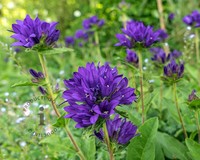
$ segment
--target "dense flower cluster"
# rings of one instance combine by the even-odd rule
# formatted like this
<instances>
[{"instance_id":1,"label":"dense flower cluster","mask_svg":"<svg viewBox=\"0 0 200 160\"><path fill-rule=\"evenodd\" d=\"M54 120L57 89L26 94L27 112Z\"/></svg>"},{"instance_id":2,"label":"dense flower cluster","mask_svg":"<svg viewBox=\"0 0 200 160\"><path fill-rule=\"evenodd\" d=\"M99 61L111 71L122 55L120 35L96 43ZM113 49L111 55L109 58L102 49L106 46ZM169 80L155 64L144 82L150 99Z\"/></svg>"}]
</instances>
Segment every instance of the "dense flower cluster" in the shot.
<instances>
[{"instance_id":1,"label":"dense flower cluster","mask_svg":"<svg viewBox=\"0 0 200 160\"><path fill-rule=\"evenodd\" d=\"M195 10L193 11L192 12L192 13L188 15L187 15L183 18L183 22L188 25L191 26L200 27L200 15L199 11Z\"/></svg>"},{"instance_id":2,"label":"dense flower cluster","mask_svg":"<svg viewBox=\"0 0 200 160\"><path fill-rule=\"evenodd\" d=\"M123 75L118 75L117 68L111 68L107 62L102 66L98 65L97 67L92 63L87 63L86 67L79 67L78 72L75 72L72 79L64 80L65 85L68 89L63 92L63 98L66 99L69 104L70 105L64 108L68 113L64 118L71 118L77 122L76 128L87 127L96 123L98 119L102 119L109 118L110 115L114 113L114 110L116 106L124 104L124 105L131 104L135 99L136 101L136 96L133 88L128 87L128 79L123 77Z\"/></svg>"},{"instance_id":3,"label":"dense flower cluster","mask_svg":"<svg viewBox=\"0 0 200 160\"><path fill-rule=\"evenodd\" d=\"M149 47L153 44L166 38L167 38L167 34L162 30L160 29L156 31L153 30L153 27L149 26L146 26L142 23L144 22L133 21L129 21L128 23L127 21L126 29L122 29L123 34L116 34L116 38L120 41L114 45L117 46L124 46L128 48L134 48L137 42L141 44L145 47Z\"/></svg>"},{"instance_id":4,"label":"dense flower cluster","mask_svg":"<svg viewBox=\"0 0 200 160\"><path fill-rule=\"evenodd\" d=\"M109 137L109 139L113 142L124 145L125 144L127 144L135 135L136 137L137 126L133 125L131 122L127 122L126 119L123 119L119 118L119 114L118 116L117 114L113 120L106 120L106 125ZM96 137L102 141L104 140L104 133L102 129L101 128L99 132L97 132L95 131L94 133Z\"/></svg>"},{"instance_id":5,"label":"dense flower cluster","mask_svg":"<svg viewBox=\"0 0 200 160\"><path fill-rule=\"evenodd\" d=\"M58 40L60 33L60 31L56 29L57 22L48 23L43 21L41 21L37 16L33 21L28 14L25 19L23 21L19 20L15 21L17 22L17 24L13 24L12 27L14 33L11 37L17 40L17 42L15 42L11 45L14 46L22 46L27 48L31 48L35 45L41 43L47 46L49 46L53 44Z\"/></svg>"},{"instance_id":6,"label":"dense flower cluster","mask_svg":"<svg viewBox=\"0 0 200 160\"><path fill-rule=\"evenodd\" d=\"M131 63L135 66L137 67L139 62L139 59L136 53L133 51L129 49L126 50L127 55L126 58L127 62Z\"/></svg>"},{"instance_id":7,"label":"dense flower cluster","mask_svg":"<svg viewBox=\"0 0 200 160\"><path fill-rule=\"evenodd\" d=\"M170 60L179 58L182 54L181 52L177 50L173 50L173 51L169 53L167 59Z\"/></svg>"},{"instance_id":8,"label":"dense flower cluster","mask_svg":"<svg viewBox=\"0 0 200 160\"><path fill-rule=\"evenodd\" d=\"M84 20L83 20L82 24L83 28L82 29L78 29L75 33L74 36L69 36L65 37L65 43L67 47L72 46L72 47L76 44L78 44L79 47L81 47L88 42L89 37L93 35L93 31L91 29L94 27L92 26L96 26L100 28L105 24L105 22L102 18L100 21L97 16L93 16L89 18L88 18Z\"/></svg>"},{"instance_id":9,"label":"dense flower cluster","mask_svg":"<svg viewBox=\"0 0 200 160\"><path fill-rule=\"evenodd\" d=\"M167 60L166 54L162 48L151 48L150 51L151 52L154 54L152 58L150 59L153 61L160 62L158 63L163 63L164 64Z\"/></svg>"},{"instance_id":10,"label":"dense flower cluster","mask_svg":"<svg viewBox=\"0 0 200 160\"><path fill-rule=\"evenodd\" d=\"M177 79L181 78L183 76L184 68L184 64L182 63L179 65L177 64L175 60L171 60L169 64L166 66L164 66L164 75L168 77L171 77Z\"/></svg>"},{"instance_id":11,"label":"dense flower cluster","mask_svg":"<svg viewBox=\"0 0 200 160\"><path fill-rule=\"evenodd\" d=\"M83 19L82 25L85 30L88 30L92 28L92 26L97 25L95 26L102 27L104 24L105 22L102 18L100 21L100 18L99 20L97 16L93 16L89 18L88 18L84 20Z\"/></svg>"}]
</instances>

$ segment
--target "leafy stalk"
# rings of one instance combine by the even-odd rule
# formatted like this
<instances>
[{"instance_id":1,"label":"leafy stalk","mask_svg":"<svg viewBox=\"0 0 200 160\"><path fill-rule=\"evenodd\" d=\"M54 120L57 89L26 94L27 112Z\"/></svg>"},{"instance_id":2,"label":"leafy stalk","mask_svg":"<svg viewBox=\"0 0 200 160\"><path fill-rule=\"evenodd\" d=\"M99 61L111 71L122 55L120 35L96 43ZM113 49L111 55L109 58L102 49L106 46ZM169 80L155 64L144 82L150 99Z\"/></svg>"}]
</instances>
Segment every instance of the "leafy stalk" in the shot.
<instances>
[{"instance_id":1,"label":"leafy stalk","mask_svg":"<svg viewBox=\"0 0 200 160\"><path fill-rule=\"evenodd\" d=\"M103 129L105 140L105 142L107 146L110 158L110 160L114 160L114 158L112 146L111 146L109 137L106 125L106 123L103 124Z\"/></svg>"},{"instance_id":2,"label":"leafy stalk","mask_svg":"<svg viewBox=\"0 0 200 160\"><path fill-rule=\"evenodd\" d=\"M45 59L44 55L43 55L39 53L38 54L39 58L42 68L43 72L45 76L45 81L47 85L47 91L49 95L50 100L51 98L51 103L55 112L58 117L62 116L61 115L58 110L55 102L55 98L53 93L49 79L49 76L47 70ZM71 132L68 127L65 127L68 137L69 135L70 140L74 146L75 149L81 160L86 160L86 159L81 150L78 146Z\"/></svg>"},{"instance_id":3,"label":"leafy stalk","mask_svg":"<svg viewBox=\"0 0 200 160\"><path fill-rule=\"evenodd\" d=\"M196 125L197 125L198 135L198 141L200 144L200 130L199 117L198 111L199 113L198 109L195 113Z\"/></svg>"},{"instance_id":4,"label":"leafy stalk","mask_svg":"<svg viewBox=\"0 0 200 160\"><path fill-rule=\"evenodd\" d=\"M177 93L176 88L176 83L173 83L173 87L174 97L176 107L180 122L181 123L184 134L184 137L187 138L188 138L187 134L183 121L181 114L181 113L178 103L177 95L176 91Z\"/></svg>"}]
</instances>

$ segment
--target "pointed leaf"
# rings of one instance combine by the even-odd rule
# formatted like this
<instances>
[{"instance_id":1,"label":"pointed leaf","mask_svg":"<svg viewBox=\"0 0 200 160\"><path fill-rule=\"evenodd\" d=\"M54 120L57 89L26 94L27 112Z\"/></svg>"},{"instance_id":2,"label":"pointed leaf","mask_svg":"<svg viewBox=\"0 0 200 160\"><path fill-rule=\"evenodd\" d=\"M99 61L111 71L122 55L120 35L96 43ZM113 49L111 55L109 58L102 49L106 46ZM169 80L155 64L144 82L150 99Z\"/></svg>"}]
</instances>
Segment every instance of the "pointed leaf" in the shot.
<instances>
[{"instance_id":1,"label":"pointed leaf","mask_svg":"<svg viewBox=\"0 0 200 160\"><path fill-rule=\"evenodd\" d=\"M193 140L188 138L187 140L186 138L186 144L188 148L193 160L200 160L200 144L199 144Z\"/></svg>"}]
</instances>

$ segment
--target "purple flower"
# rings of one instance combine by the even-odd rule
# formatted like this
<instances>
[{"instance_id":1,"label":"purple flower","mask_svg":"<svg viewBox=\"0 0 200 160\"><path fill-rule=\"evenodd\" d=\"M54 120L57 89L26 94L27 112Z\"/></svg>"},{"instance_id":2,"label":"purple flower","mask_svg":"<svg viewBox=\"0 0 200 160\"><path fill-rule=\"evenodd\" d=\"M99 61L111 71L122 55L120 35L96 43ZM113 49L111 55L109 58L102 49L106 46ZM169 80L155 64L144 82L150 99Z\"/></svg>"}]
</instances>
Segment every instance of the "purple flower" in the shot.
<instances>
[{"instance_id":1,"label":"purple flower","mask_svg":"<svg viewBox=\"0 0 200 160\"><path fill-rule=\"evenodd\" d=\"M42 72L38 72L33 69L30 69L29 71L32 76L37 79L44 79L44 76Z\"/></svg>"},{"instance_id":2,"label":"purple flower","mask_svg":"<svg viewBox=\"0 0 200 160\"><path fill-rule=\"evenodd\" d=\"M45 89L43 87L39 86L38 89L44 96L46 93L47 93Z\"/></svg>"},{"instance_id":3,"label":"purple flower","mask_svg":"<svg viewBox=\"0 0 200 160\"><path fill-rule=\"evenodd\" d=\"M139 59L136 53L133 51L129 49L127 49L126 52L127 54L126 58L127 62L132 63L137 67L138 65Z\"/></svg>"},{"instance_id":4,"label":"purple flower","mask_svg":"<svg viewBox=\"0 0 200 160\"><path fill-rule=\"evenodd\" d=\"M126 29L122 29L123 34L117 34L116 37L119 41L115 46L125 46L129 48L134 48L136 43L140 43L141 44L145 47L149 47L153 44L161 40L162 40L163 36L162 38L163 31L159 30L155 31L154 32L153 27L149 26L146 26L142 23L144 22L132 21L128 21L127 24Z\"/></svg>"},{"instance_id":5,"label":"purple flower","mask_svg":"<svg viewBox=\"0 0 200 160\"><path fill-rule=\"evenodd\" d=\"M106 120L106 125L109 137L112 143L113 142L123 145L128 143L132 138L136 136L137 126L133 125L129 120L127 123L126 119L123 119L119 118L119 114L118 116L117 114L113 120ZM104 140L104 134L102 129L101 128L99 132L97 132L95 131L94 133L96 137L102 141Z\"/></svg>"},{"instance_id":6,"label":"purple flower","mask_svg":"<svg viewBox=\"0 0 200 160\"><path fill-rule=\"evenodd\" d=\"M72 79L64 80L65 85L68 89L63 92L63 97L70 105L64 108L68 113L64 118L71 118L77 122L76 128L86 127L95 124L99 118L109 118L110 115L114 113L114 110L116 106L124 104L125 105L131 104L135 99L136 101L136 96L134 92L134 88L128 87L128 79L123 77L123 75L118 75L117 68L111 68L107 62L102 66L95 66L94 63L87 63L86 67L79 67L78 72L75 72Z\"/></svg>"},{"instance_id":7,"label":"purple flower","mask_svg":"<svg viewBox=\"0 0 200 160\"><path fill-rule=\"evenodd\" d=\"M164 66L164 75L168 77L171 77L177 79L181 78L183 76L184 68L184 64L182 63L179 65L177 64L175 60L172 59L168 65L166 66Z\"/></svg>"},{"instance_id":8,"label":"purple flower","mask_svg":"<svg viewBox=\"0 0 200 160\"><path fill-rule=\"evenodd\" d=\"M66 47L73 46L75 42L75 40L73 36L69 36L65 38L65 41Z\"/></svg>"},{"instance_id":9,"label":"purple flower","mask_svg":"<svg viewBox=\"0 0 200 160\"><path fill-rule=\"evenodd\" d=\"M188 96L188 101L190 101L190 102L194 100L199 99L196 94L196 90L191 91L193 92Z\"/></svg>"},{"instance_id":10,"label":"purple flower","mask_svg":"<svg viewBox=\"0 0 200 160\"><path fill-rule=\"evenodd\" d=\"M87 34L84 30L80 29L76 31L75 36L76 39L82 39L87 40L88 39L88 35Z\"/></svg>"},{"instance_id":11,"label":"purple flower","mask_svg":"<svg viewBox=\"0 0 200 160\"><path fill-rule=\"evenodd\" d=\"M168 36L168 35L164 30L160 29L156 31L159 33L158 38L159 41L161 41L165 40Z\"/></svg>"},{"instance_id":12,"label":"purple flower","mask_svg":"<svg viewBox=\"0 0 200 160\"><path fill-rule=\"evenodd\" d=\"M97 25L95 26L102 27L104 24L105 22L102 18L100 21L100 18L99 20L97 16L93 16L89 18L84 20L83 21L82 25L85 30L88 30L92 28L92 26Z\"/></svg>"},{"instance_id":13,"label":"purple flower","mask_svg":"<svg viewBox=\"0 0 200 160\"><path fill-rule=\"evenodd\" d=\"M174 20L175 14L174 13L170 13L168 16L168 21L171 22Z\"/></svg>"},{"instance_id":14,"label":"purple flower","mask_svg":"<svg viewBox=\"0 0 200 160\"><path fill-rule=\"evenodd\" d=\"M167 60L166 55L163 49L161 48L151 48L150 51L151 52L154 54L152 58L151 59L152 61L156 61L156 62L164 64L166 61Z\"/></svg>"},{"instance_id":15,"label":"purple flower","mask_svg":"<svg viewBox=\"0 0 200 160\"><path fill-rule=\"evenodd\" d=\"M200 15L199 11L195 10L193 11L192 12L192 13L188 15L187 15L183 18L183 22L188 25L190 26L195 25L195 27L200 27Z\"/></svg>"},{"instance_id":16,"label":"purple flower","mask_svg":"<svg viewBox=\"0 0 200 160\"><path fill-rule=\"evenodd\" d=\"M22 46L26 48L31 48L35 45L40 43L44 43L44 45L49 46L51 45L58 40L60 33L60 31L56 29L57 22L48 23L40 20L37 16L35 19L36 20L31 19L29 15L28 14L24 20L25 21L17 20L16 19L17 24L13 24L12 27L14 33L11 37L18 41L12 44L12 46Z\"/></svg>"},{"instance_id":17,"label":"purple flower","mask_svg":"<svg viewBox=\"0 0 200 160\"><path fill-rule=\"evenodd\" d=\"M179 58L182 54L180 51L174 50L173 51L169 53L167 58L168 60L175 59Z\"/></svg>"}]
</instances>

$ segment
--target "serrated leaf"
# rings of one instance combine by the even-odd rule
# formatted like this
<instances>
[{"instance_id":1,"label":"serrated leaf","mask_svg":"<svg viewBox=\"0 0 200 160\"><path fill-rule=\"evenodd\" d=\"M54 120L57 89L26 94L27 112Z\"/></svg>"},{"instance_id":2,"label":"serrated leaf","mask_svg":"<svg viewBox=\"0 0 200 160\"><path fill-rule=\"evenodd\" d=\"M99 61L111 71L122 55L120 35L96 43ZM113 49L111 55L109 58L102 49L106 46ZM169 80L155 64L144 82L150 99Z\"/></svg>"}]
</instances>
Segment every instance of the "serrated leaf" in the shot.
<instances>
[{"instance_id":1,"label":"serrated leaf","mask_svg":"<svg viewBox=\"0 0 200 160\"><path fill-rule=\"evenodd\" d=\"M20 82L16 83L11 86L12 88L22 86L37 86L38 84L27 81L25 82Z\"/></svg>"},{"instance_id":2,"label":"serrated leaf","mask_svg":"<svg viewBox=\"0 0 200 160\"><path fill-rule=\"evenodd\" d=\"M53 125L53 126L61 128L64 128L67 124L69 120L69 119L64 118L64 117L66 113L63 113L56 121Z\"/></svg>"},{"instance_id":3,"label":"serrated leaf","mask_svg":"<svg viewBox=\"0 0 200 160\"><path fill-rule=\"evenodd\" d=\"M45 55L49 56L48 55L60 54L64 53L73 52L73 49L67 48L54 48L50 50L41 51L40 54Z\"/></svg>"},{"instance_id":4,"label":"serrated leaf","mask_svg":"<svg viewBox=\"0 0 200 160\"><path fill-rule=\"evenodd\" d=\"M200 160L200 144L199 144L193 140L188 138L186 140L186 144L189 150L190 154L191 155L193 160Z\"/></svg>"},{"instance_id":5,"label":"serrated leaf","mask_svg":"<svg viewBox=\"0 0 200 160\"><path fill-rule=\"evenodd\" d=\"M158 119L156 118L152 118L148 120L141 126L138 128L140 135L131 140L131 141L128 147L127 158L127 160L154 160L155 158L155 139L157 131L158 125Z\"/></svg>"},{"instance_id":6,"label":"serrated leaf","mask_svg":"<svg viewBox=\"0 0 200 160\"><path fill-rule=\"evenodd\" d=\"M173 137L165 133L158 132L157 135L157 139L159 140L160 146L161 146L165 156L169 158L170 159L174 159L189 160L189 158L186 153L188 152L187 148L183 144Z\"/></svg>"}]
</instances>

